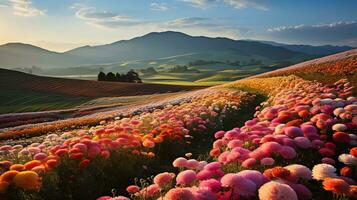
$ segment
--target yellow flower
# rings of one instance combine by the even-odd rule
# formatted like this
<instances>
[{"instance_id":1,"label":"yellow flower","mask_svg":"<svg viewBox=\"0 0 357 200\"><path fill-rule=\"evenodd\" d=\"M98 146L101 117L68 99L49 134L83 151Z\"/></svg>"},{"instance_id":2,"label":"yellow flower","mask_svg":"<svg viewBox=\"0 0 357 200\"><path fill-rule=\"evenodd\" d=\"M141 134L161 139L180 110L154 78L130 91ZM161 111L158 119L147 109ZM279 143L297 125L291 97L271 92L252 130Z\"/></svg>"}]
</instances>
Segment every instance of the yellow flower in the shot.
<instances>
[{"instance_id":1,"label":"yellow flower","mask_svg":"<svg viewBox=\"0 0 357 200\"><path fill-rule=\"evenodd\" d=\"M20 172L14 177L13 181L16 186L22 188L26 190L38 190L41 186L41 179L37 173L33 171L24 171Z\"/></svg>"}]
</instances>

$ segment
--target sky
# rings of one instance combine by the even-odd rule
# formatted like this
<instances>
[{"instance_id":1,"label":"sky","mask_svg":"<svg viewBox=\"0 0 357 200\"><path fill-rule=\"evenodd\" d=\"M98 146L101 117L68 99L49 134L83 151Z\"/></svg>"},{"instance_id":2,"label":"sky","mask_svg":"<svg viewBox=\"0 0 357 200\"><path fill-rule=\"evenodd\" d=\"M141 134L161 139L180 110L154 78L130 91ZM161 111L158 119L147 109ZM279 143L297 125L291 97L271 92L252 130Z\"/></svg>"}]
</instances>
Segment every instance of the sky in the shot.
<instances>
[{"instance_id":1,"label":"sky","mask_svg":"<svg viewBox=\"0 0 357 200\"><path fill-rule=\"evenodd\" d=\"M61 52L84 45L94 45L111 43L120 40L129 39L144 35L150 32L179 31L195 36L224 37L235 39L245 39L266 40L291 44L332 45L347 45L357 47L357 0L351 0L165 0L32 0L0 0L0 44L15 42L27 43L51 50Z\"/></svg>"}]
</instances>

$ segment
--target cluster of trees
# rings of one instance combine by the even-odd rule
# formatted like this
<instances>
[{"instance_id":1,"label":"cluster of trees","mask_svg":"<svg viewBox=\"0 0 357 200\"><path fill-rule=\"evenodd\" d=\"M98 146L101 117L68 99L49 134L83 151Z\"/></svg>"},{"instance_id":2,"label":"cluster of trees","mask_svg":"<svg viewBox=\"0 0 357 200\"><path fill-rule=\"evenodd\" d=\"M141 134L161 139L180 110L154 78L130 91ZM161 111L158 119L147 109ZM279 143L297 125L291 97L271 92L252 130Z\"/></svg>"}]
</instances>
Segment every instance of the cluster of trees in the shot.
<instances>
[{"instance_id":1,"label":"cluster of trees","mask_svg":"<svg viewBox=\"0 0 357 200\"><path fill-rule=\"evenodd\" d=\"M196 69L191 69L187 67L189 66L183 65L177 65L173 67L169 70L169 72L174 73L178 73L191 72L200 73L200 71Z\"/></svg>"},{"instance_id":2,"label":"cluster of trees","mask_svg":"<svg viewBox=\"0 0 357 200\"><path fill-rule=\"evenodd\" d=\"M123 82L138 83L142 83L142 81L139 76L140 75L133 70L131 70L125 74L121 74L117 73L115 74L112 72L110 72L106 74L105 73L101 71L98 75L98 81L102 81L117 82Z\"/></svg>"}]
</instances>

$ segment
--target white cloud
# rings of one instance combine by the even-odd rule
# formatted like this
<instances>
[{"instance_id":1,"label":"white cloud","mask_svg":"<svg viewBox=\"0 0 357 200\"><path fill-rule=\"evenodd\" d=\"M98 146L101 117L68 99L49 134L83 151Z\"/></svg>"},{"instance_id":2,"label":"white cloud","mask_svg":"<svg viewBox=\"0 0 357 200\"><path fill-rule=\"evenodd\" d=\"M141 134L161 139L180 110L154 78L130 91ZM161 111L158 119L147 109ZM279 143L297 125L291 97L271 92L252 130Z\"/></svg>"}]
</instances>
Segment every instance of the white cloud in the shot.
<instances>
[{"instance_id":1,"label":"white cloud","mask_svg":"<svg viewBox=\"0 0 357 200\"><path fill-rule=\"evenodd\" d=\"M13 10L14 15L28 17L40 16L45 15L46 10L42 10L37 8L34 6L33 5L31 0L9 0L10 3Z\"/></svg>"},{"instance_id":2,"label":"white cloud","mask_svg":"<svg viewBox=\"0 0 357 200\"><path fill-rule=\"evenodd\" d=\"M253 8L261 10L268 10L268 9L265 4L264 5L265 0L180 0L189 4L194 7L197 7L202 9L206 9L214 5L224 4L227 5L231 6L236 9L251 8Z\"/></svg>"},{"instance_id":3,"label":"white cloud","mask_svg":"<svg viewBox=\"0 0 357 200\"><path fill-rule=\"evenodd\" d=\"M71 8L77 10L75 14L76 17L92 25L108 28L114 28L132 26L145 23L143 22L145 21L140 20L127 16L116 13L103 10L99 10L93 7L89 7L78 4L74 4Z\"/></svg>"},{"instance_id":4,"label":"white cloud","mask_svg":"<svg viewBox=\"0 0 357 200\"><path fill-rule=\"evenodd\" d=\"M169 8L166 3L151 3L150 5L150 9L154 11L165 11L169 10Z\"/></svg>"},{"instance_id":5,"label":"white cloud","mask_svg":"<svg viewBox=\"0 0 357 200\"><path fill-rule=\"evenodd\" d=\"M353 21L349 22L337 22L324 24L306 25L303 24L294 26L282 26L268 29L268 33L274 38L280 39L297 43L301 43L322 44L326 43L333 44L346 44L354 46L357 46L357 22Z\"/></svg>"},{"instance_id":6,"label":"white cloud","mask_svg":"<svg viewBox=\"0 0 357 200\"><path fill-rule=\"evenodd\" d=\"M218 26L218 24L216 24L212 23L210 18L191 17L187 17L183 18L180 18L167 22L165 25L170 28L179 28L196 27L209 27Z\"/></svg>"}]
</instances>

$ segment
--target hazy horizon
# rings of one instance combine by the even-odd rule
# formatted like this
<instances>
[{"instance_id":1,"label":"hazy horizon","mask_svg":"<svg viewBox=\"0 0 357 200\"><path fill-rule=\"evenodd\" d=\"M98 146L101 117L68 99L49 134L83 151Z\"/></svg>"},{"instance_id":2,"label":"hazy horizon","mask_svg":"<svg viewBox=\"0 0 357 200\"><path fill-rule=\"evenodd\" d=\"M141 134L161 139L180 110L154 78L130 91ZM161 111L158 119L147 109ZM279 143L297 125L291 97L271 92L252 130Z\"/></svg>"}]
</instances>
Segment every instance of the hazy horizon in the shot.
<instances>
[{"instance_id":1,"label":"hazy horizon","mask_svg":"<svg viewBox=\"0 0 357 200\"><path fill-rule=\"evenodd\" d=\"M195 36L225 37L237 40L247 39L271 41L292 44L328 45L340 45L357 46L357 18L354 10L357 6L357 1L347 0L342 2L337 0L320 1L309 1L305 0L294 2L263 0L178 0L166 1L160 0L138 1L126 0L90 1L80 0L76 1L66 0L60 2L54 1L26 0L0 0L0 44L19 42L33 45L53 51L61 52L85 45L95 45L106 44L121 40L125 40L141 36L151 32L176 31Z\"/></svg>"}]
</instances>

